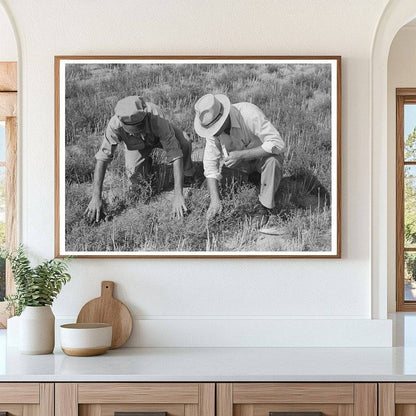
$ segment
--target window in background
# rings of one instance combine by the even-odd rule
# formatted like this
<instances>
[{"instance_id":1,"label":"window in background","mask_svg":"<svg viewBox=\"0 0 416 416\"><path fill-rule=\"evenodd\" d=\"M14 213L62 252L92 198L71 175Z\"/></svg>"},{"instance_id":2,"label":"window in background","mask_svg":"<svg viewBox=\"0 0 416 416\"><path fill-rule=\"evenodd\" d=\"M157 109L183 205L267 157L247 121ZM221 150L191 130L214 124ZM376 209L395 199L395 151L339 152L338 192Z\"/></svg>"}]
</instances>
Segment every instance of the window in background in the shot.
<instances>
[{"instance_id":1,"label":"window in background","mask_svg":"<svg viewBox=\"0 0 416 416\"><path fill-rule=\"evenodd\" d=\"M396 228L397 238L396 242L397 246L396 261L397 265L397 311L416 311L416 88L414 89L397 89L397 158L396 191L397 197L396 206L397 210L396 215L397 219Z\"/></svg>"},{"instance_id":2,"label":"window in background","mask_svg":"<svg viewBox=\"0 0 416 416\"><path fill-rule=\"evenodd\" d=\"M17 169L17 68L16 62L0 62L0 246L9 249L15 248L17 243L17 201L16 197ZM10 266L6 261L6 264L0 260L0 328L5 327L8 314L5 310L4 294L14 293L14 284Z\"/></svg>"},{"instance_id":3,"label":"window in background","mask_svg":"<svg viewBox=\"0 0 416 416\"><path fill-rule=\"evenodd\" d=\"M5 247L6 239L5 229L6 227L5 220L6 222L5 212L6 208L5 205L6 201L5 194L6 166L6 158L5 127L5 123L0 121L0 247ZM4 300L5 292L6 280L6 276L5 261L2 259L0 259L0 302Z\"/></svg>"}]
</instances>

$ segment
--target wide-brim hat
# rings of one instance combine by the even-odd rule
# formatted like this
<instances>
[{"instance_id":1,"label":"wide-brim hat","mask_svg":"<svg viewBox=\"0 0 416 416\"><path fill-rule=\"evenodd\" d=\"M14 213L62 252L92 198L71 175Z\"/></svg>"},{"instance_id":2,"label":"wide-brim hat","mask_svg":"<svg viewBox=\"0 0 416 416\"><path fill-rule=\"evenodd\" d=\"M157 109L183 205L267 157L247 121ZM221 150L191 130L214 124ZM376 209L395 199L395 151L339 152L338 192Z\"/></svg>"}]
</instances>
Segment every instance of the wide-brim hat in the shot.
<instances>
[{"instance_id":1,"label":"wide-brim hat","mask_svg":"<svg viewBox=\"0 0 416 416\"><path fill-rule=\"evenodd\" d=\"M123 129L129 133L133 134L137 132L147 113L145 107L147 106L141 96L128 96L118 101L115 107L115 113L122 125Z\"/></svg>"},{"instance_id":2,"label":"wide-brim hat","mask_svg":"<svg viewBox=\"0 0 416 416\"><path fill-rule=\"evenodd\" d=\"M195 110L194 128L197 134L202 137L211 137L219 131L224 124L230 112L231 104L229 98L223 94L206 94L197 101L194 106Z\"/></svg>"}]
</instances>

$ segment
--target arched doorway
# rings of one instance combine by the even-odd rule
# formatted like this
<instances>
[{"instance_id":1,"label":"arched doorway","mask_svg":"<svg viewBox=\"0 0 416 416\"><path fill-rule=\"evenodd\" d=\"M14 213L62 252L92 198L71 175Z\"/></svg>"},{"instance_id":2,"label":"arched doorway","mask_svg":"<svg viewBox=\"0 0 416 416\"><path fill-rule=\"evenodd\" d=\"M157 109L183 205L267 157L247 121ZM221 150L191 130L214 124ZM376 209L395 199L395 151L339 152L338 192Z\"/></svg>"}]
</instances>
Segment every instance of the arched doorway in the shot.
<instances>
[{"instance_id":1,"label":"arched doorway","mask_svg":"<svg viewBox=\"0 0 416 416\"><path fill-rule=\"evenodd\" d=\"M373 43L371 54L371 132L372 154L371 173L372 177L371 236L372 280L372 319L387 319L388 270L389 260L392 254L389 250L389 232L388 225L395 213L388 209L389 194L388 183L388 163L389 159L388 150L388 97L387 89L388 75L388 58L391 44L396 34L400 28L416 17L416 3L412 0L393 0L388 3L380 19Z\"/></svg>"}]
</instances>

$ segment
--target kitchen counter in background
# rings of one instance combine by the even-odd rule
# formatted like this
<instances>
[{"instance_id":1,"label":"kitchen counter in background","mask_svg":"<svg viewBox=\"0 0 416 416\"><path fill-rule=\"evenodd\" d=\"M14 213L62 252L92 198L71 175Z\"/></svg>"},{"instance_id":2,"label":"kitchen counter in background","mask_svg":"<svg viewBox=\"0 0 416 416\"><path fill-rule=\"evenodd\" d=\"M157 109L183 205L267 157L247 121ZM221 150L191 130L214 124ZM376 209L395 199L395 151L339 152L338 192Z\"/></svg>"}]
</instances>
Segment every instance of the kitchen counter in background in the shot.
<instances>
[{"instance_id":1,"label":"kitchen counter in background","mask_svg":"<svg viewBox=\"0 0 416 416\"><path fill-rule=\"evenodd\" d=\"M6 330L0 330L0 382L14 381L53 382L94 382L101 381L114 382L193 381L197 382L278 381L329 381L367 381L371 382L386 381L416 381L416 313L399 313L389 316L393 321L395 348L124 348L112 350L101 356L93 357L68 357L57 346L53 355L21 355L14 349L6 347Z\"/></svg>"},{"instance_id":2,"label":"kitchen counter in background","mask_svg":"<svg viewBox=\"0 0 416 416\"><path fill-rule=\"evenodd\" d=\"M0 329L0 382L25 381L47 382L90 381L126 382L141 381L218 381L358 381L416 381L416 347L378 348L124 348L110 351L104 355L95 357L68 357L57 348L55 354L31 356L19 354L15 349L6 349L6 331Z\"/></svg>"}]
</instances>

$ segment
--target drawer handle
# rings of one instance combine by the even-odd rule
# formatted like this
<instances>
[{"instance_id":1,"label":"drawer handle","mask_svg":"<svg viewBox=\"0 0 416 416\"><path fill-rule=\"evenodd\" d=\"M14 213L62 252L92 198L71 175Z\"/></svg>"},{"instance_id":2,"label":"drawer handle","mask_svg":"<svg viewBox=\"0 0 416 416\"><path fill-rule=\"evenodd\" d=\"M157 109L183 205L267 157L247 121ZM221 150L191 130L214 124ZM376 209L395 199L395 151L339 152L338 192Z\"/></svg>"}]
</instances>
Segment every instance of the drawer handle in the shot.
<instances>
[{"instance_id":1,"label":"drawer handle","mask_svg":"<svg viewBox=\"0 0 416 416\"><path fill-rule=\"evenodd\" d=\"M115 411L114 416L167 416L167 412L116 412Z\"/></svg>"},{"instance_id":2,"label":"drawer handle","mask_svg":"<svg viewBox=\"0 0 416 416\"><path fill-rule=\"evenodd\" d=\"M322 412L298 412L295 411L291 412L269 412L269 416L324 416Z\"/></svg>"}]
</instances>

